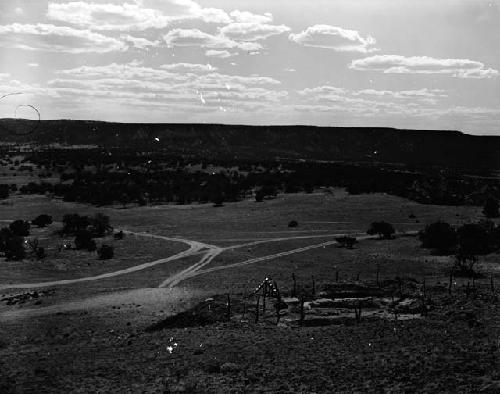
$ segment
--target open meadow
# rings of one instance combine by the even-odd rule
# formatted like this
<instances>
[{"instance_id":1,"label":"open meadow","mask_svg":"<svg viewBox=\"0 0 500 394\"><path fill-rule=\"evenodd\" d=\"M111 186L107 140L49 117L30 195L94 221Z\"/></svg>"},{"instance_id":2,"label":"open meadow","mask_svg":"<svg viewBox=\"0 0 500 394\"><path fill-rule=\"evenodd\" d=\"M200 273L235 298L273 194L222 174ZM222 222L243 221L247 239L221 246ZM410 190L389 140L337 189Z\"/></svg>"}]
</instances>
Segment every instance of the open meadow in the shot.
<instances>
[{"instance_id":1,"label":"open meadow","mask_svg":"<svg viewBox=\"0 0 500 394\"><path fill-rule=\"evenodd\" d=\"M438 219L457 225L477 221L483 217L479 207L423 205L401 198L383 194L348 195L342 189L318 190L310 194L283 194L263 202L247 200L218 207L207 204L98 208L41 196L11 196L0 204L2 225L16 219L31 220L42 213L53 216L53 224L41 229L33 227L28 239L37 237L48 253L43 260L2 261L0 265L0 349L2 392L31 392L42 386L49 391L83 391L122 392L126 390L152 392L302 392L338 390L355 391L370 387L389 387L394 393L424 387L426 392L453 390L447 377L451 372L459 376L460 392L480 388L494 392L498 382L498 302L491 302L490 284L500 281L499 254L490 254L479 259L482 276L475 281L476 297L469 297L470 278L454 278L450 289L448 279L454 257L437 255L422 247L416 232ZM57 248L72 241L58 233L63 215L77 212L91 216L99 212L109 216L115 233L122 230L125 238L118 240L109 235L97 241L114 245L114 259L99 260L95 252ZM275 282L288 308L282 311L278 325L270 297L267 309L256 316L256 298L247 296L267 278ZM161 325L164 318L186 311L193 315L207 304L213 306L213 322L185 320ZM365 234L370 224L380 219L393 224L397 232L393 240ZM358 304L363 317L357 318L345 294L353 288L367 292ZM404 307L419 299L424 281L429 299L424 311ZM359 239L352 249L340 247L336 239L345 234ZM306 311L301 311L294 297L300 293L306 296ZM322 307L321 299L338 299L344 303ZM228 299L233 306L226 319ZM396 305L394 316L386 305ZM419 379L427 373L425 388ZM479 356L463 358L472 351ZM293 219L297 226L288 227Z\"/></svg>"}]
</instances>

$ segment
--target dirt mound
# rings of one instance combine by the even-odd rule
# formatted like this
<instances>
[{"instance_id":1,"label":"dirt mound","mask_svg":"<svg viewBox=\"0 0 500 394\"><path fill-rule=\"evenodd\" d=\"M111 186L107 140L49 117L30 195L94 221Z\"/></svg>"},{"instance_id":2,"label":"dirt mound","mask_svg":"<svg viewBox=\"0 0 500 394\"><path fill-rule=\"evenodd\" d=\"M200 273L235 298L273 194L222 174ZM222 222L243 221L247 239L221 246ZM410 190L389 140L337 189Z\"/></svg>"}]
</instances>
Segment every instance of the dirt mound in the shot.
<instances>
[{"instance_id":1,"label":"dirt mound","mask_svg":"<svg viewBox=\"0 0 500 394\"><path fill-rule=\"evenodd\" d=\"M228 300L227 295L216 295L196 304L194 307L172 316L170 316L150 326L145 331L150 332L171 328L180 328L204 326L228 320ZM241 309L242 305L241 301L231 300L231 310L237 310Z\"/></svg>"}]
</instances>

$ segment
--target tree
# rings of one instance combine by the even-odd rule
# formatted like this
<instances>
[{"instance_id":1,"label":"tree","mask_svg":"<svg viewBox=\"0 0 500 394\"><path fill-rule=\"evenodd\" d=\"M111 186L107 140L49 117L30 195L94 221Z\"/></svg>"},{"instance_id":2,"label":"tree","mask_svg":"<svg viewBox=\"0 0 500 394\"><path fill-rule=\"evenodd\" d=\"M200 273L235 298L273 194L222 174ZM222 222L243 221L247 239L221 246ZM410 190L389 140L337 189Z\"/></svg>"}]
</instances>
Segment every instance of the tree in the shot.
<instances>
[{"instance_id":1,"label":"tree","mask_svg":"<svg viewBox=\"0 0 500 394\"><path fill-rule=\"evenodd\" d=\"M2 228L0 231L0 252L1 252L5 253L7 249L7 244L9 239L13 237L12 231L8 228Z\"/></svg>"},{"instance_id":2,"label":"tree","mask_svg":"<svg viewBox=\"0 0 500 394\"><path fill-rule=\"evenodd\" d=\"M99 258L99 259L103 260L108 259L112 259L114 255L114 249L112 246L105 244L103 244L103 245L99 247L97 251Z\"/></svg>"},{"instance_id":3,"label":"tree","mask_svg":"<svg viewBox=\"0 0 500 394\"><path fill-rule=\"evenodd\" d=\"M48 225L52 224L53 220L52 221L52 216L50 216L46 214L42 214L38 216L33 220L31 222L32 224L40 228L42 227L46 227Z\"/></svg>"},{"instance_id":4,"label":"tree","mask_svg":"<svg viewBox=\"0 0 500 394\"><path fill-rule=\"evenodd\" d=\"M9 187L10 186L2 184L4 185L0 185L0 199L5 199L9 197Z\"/></svg>"},{"instance_id":5,"label":"tree","mask_svg":"<svg viewBox=\"0 0 500 394\"><path fill-rule=\"evenodd\" d=\"M9 260L16 260L16 261L24 259L26 256L26 252L24 248L24 238L20 236L15 235L7 240L6 244L5 257Z\"/></svg>"},{"instance_id":6,"label":"tree","mask_svg":"<svg viewBox=\"0 0 500 394\"><path fill-rule=\"evenodd\" d=\"M379 221L381 222L375 222L371 223L370 227L367 231L367 234L372 235L378 234L380 238L387 239L391 239L395 233L395 229L394 228L391 224L384 221Z\"/></svg>"},{"instance_id":7,"label":"tree","mask_svg":"<svg viewBox=\"0 0 500 394\"><path fill-rule=\"evenodd\" d=\"M24 236L28 236L29 234L30 226L29 222L21 220L17 220L11 223L10 222L9 228L12 232L14 235L22 237Z\"/></svg>"},{"instance_id":8,"label":"tree","mask_svg":"<svg viewBox=\"0 0 500 394\"><path fill-rule=\"evenodd\" d=\"M97 213L90 221L91 225L91 231L93 236L96 237L102 237L113 228L110 225L110 220L109 216L107 216L101 213Z\"/></svg>"},{"instance_id":9,"label":"tree","mask_svg":"<svg viewBox=\"0 0 500 394\"><path fill-rule=\"evenodd\" d=\"M90 231L86 230L80 230L77 234L74 240L76 250L84 249L89 250L87 251L91 252L96 250L96 244L94 240L92 239L92 235Z\"/></svg>"},{"instance_id":10,"label":"tree","mask_svg":"<svg viewBox=\"0 0 500 394\"><path fill-rule=\"evenodd\" d=\"M353 249L354 244L358 242L357 241L355 237L344 236L340 237L334 238L339 245L339 247L345 247L343 248Z\"/></svg>"},{"instance_id":11,"label":"tree","mask_svg":"<svg viewBox=\"0 0 500 394\"><path fill-rule=\"evenodd\" d=\"M490 252L489 243L490 226L485 223L469 223L464 225L457 229L459 253L465 255L482 255Z\"/></svg>"},{"instance_id":12,"label":"tree","mask_svg":"<svg viewBox=\"0 0 500 394\"><path fill-rule=\"evenodd\" d=\"M491 197L489 197L486 201L484 205L483 210L484 215L488 218L496 218L500 217L499 206L499 201Z\"/></svg>"},{"instance_id":13,"label":"tree","mask_svg":"<svg viewBox=\"0 0 500 394\"><path fill-rule=\"evenodd\" d=\"M80 231L86 229L90 224L90 219L86 216L81 216L77 214L66 214L63 218L63 225L62 234L75 234Z\"/></svg>"},{"instance_id":14,"label":"tree","mask_svg":"<svg viewBox=\"0 0 500 394\"><path fill-rule=\"evenodd\" d=\"M420 232L419 237L422 243L422 247L427 248L434 249L441 253L448 253L457 245L457 234L454 228L446 222L439 221L434 223L427 225L424 230Z\"/></svg>"}]
</instances>

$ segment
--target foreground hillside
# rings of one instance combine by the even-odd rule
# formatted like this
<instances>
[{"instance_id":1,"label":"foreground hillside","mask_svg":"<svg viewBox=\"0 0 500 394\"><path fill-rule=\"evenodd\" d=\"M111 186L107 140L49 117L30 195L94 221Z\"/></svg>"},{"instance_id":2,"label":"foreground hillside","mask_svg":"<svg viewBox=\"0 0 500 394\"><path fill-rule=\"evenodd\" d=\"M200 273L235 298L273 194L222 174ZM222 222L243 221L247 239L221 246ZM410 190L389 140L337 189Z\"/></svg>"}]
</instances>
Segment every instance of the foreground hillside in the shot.
<instances>
[{"instance_id":1,"label":"foreground hillside","mask_svg":"<svg viewBox=\"0 0 500 394\"><path fill-rule=\"evenodd\" d=\"M79 144L91 144L105 146L118 146L149 150L161 148L180 153L190 153L205 157L221 157L262 159L278 157L308 159L382 162L422 165L437 165L478 169L500 169L500 137L472 136L455 131L411 130L400 130L388 128L361 128L294 126L254 126L207 124L130 124L69 120L51 120L39 122L0 119L0 140L7 142L25 142Z\"/></svg>"},{"instance_id":2,"label":"foreground hillside","mask_svg":"<svg viewBox=\"0 0 500 394\"><path fill-rule=\"evenodd\" d=\"M15 218L29 220L41 213L51 214L55 222L44 229L34 228L30 237L37 237L48 252L45 260L0 261L0 356L0 393L34 392L248 393L393 392L499 392L499 283L498 252L479 257L480 277L454 277L450 287L449 274L455 256L438 255L422 247L415 232L440 219L458 225L484 219L480 207L424 205L397 197L380 194L348 195L340 189L330 193L281 195L261 203L249 199L216 208L210 204L149 206L121 209L84 205L41 196L11 196L0 205L0 215L6 223ZM115 258L99 261L95 253L72 249L57 251L62 216L74 212L91 216L98 212L109 215L115 230L127 230L124 240L98 240L115 244ZM264 311L262 298L249 295L266 277L276 281L283 297L281 305L270 295ZM372 221L382 219L394 224L398 233L393 240L367 236L366 229ZM341 234L355 235L359 241L352 249L339 247L335 240ZM297 277L297 296L306 297L303 320L291 276ZM354 307L363 308L358 319ZM296 227L288 227L291 220L297 221ZM276 308L282 317L277 325Z\"/></svg>"}]
</instances>

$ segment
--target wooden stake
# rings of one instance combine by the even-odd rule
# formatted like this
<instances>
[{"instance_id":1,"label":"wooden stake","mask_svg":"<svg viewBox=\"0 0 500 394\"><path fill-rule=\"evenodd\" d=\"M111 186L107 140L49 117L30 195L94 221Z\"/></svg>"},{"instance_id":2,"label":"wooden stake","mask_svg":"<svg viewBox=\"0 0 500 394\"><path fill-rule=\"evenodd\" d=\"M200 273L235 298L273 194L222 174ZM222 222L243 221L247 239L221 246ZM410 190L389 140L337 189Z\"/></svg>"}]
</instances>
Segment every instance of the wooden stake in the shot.
<instances>
[{"instance_id":1,"label":"wooden stake","mask_svg":"<svg viewBox=\"0 0 500 394\"><path fill-rule=\"evenodd\" d=\"M259 321L259 309L260 299L260 295L258 295L257 298L256 310L255 321L256 325Z\"/></svg>"},{"instance_id":2,"label":"wooden stake","mask_svg":"<svg viewBox=\"0 0 500 394\"><path fill-rule=\"evenodd\" d=\"M300 325L303 325L303 323L305 319L304 302L304 298L305 297L301 296L300 301Z\"/></svg>"},{"instance_id":3,"label":"wooden stake","mask_svg":"<svg viewBox=\"0 0 500 394\"><path fill-rule=\"evenodd\" d=\"M276 308L276 325L278 325L280 320L280 315L281 299L280 292L276 282L274 280L274 287L276 290L277 301Z\"/></svg>"}]
</instances>

